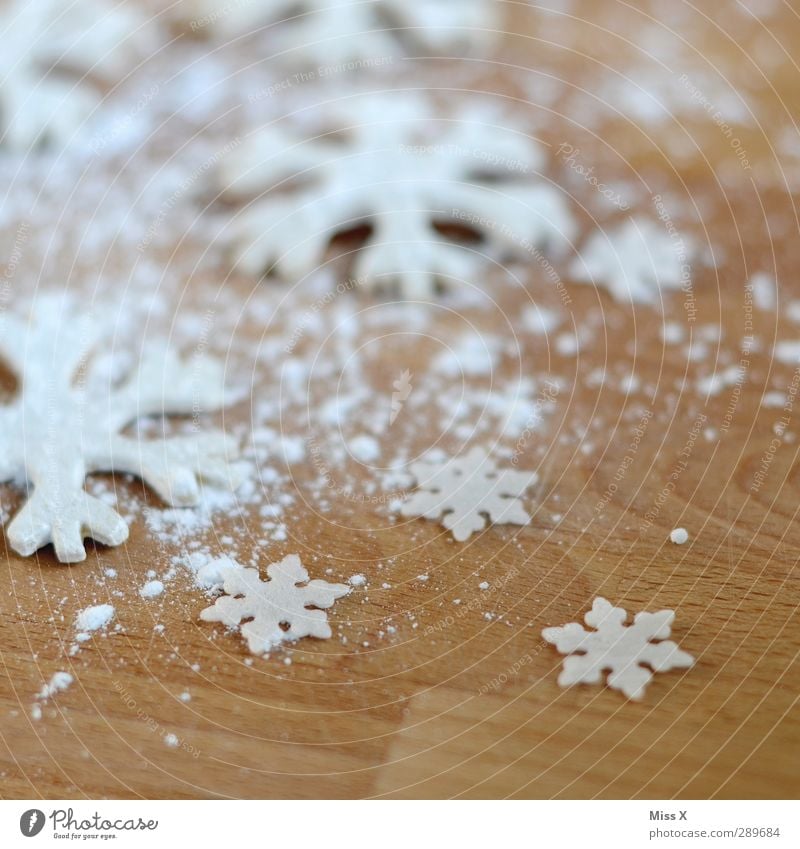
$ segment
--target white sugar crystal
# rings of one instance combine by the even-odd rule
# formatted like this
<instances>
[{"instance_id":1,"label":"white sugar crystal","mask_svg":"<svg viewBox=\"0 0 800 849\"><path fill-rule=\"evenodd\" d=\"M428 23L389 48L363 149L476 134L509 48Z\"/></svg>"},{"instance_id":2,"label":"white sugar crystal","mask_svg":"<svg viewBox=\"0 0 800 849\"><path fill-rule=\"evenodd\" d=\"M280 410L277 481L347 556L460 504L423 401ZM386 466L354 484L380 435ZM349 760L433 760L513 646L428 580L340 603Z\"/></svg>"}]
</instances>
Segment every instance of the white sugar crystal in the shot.
<instances>
[{"instance_id":1,"label":"white sugar crystal","mask_svg":"<svg viewBox=\"0 0 800 849\"><path fill-rule=\"evenodd\" d=\"M671 531L670 535L670 539L672 543L676 544L681 545L687 542L689 538L689 535L685 528L678 528Z\"/></svg>"},{"instance_id":2,"label":"white sugar crystal","mask_svg":"<svg viewBox=\"0 0 800 849\"><path fill-rule=\"evenodd\" d=\"M113 619L115 612L115 608L108 603L84 608L78 615L76 622L77 629L82 632L88 632L97 630L106 626ZM82 633L76 637L79 640L85 635Z\"/></svg>"},{"instance_id":3,"label":"white sugar crystal","mask_svg":"<svg viewBox=\"0 0 800 849\"><path fill-rule=\"evenodd\" d=\"M45 700L58 693L67 689L73 683L74 679L70 673L60 671L53 674L49 682L43 686L38 695L39 699Z\"/></svg>"},{"instance_id":4,"label":"white sugar crystal","mask_svg":"<svg viewBox=\"0 0 800 849\"><path fill-rule=\"evenodd\" d=\"M579 345L578 340L574 334L566 332L559 335L555 341L555 346L558 353L562 356L573 356L577 354L579 349Z\"/></svg>"},{"instance_id":5,"label":"white sugar crystal","mask_svg":"<svg viewBox=\"0 0 800 849\"><path fill-rule=\"evenodd\" d=\"M750 281L750 285L752 289L753 302L758 310L767 312L775 310L777 303L777 291L775 278L767 273L760 272L753 275Z\"/></svg>"},{"instance_id":6,"label":"white sugar crystal","mask_svg":"<svg viewBox=\"0 0 800 849\"><path fill-rule=\"evenodd\" d=\"M668 322L663 325L661 329L661 336L664 343L670 345L674 345L681 344L685 338L685 333L684 328L681 324L674 322Z\"/></svg>"},{"instance_id":7,"label":"white sugar crystal","mask_svg":"<svg viewBox=\"0 0 800 849\"><path fill-rule=\"evenodd\" d=\"M162 594L164 590L164 584L158 580L152 580L145 584L140 590L140 595L145 598L153 598Z\"/></svg>"},{"instance_id":8,"label":"white sugar crystal","mask_svg":"<svg viewBox=\"0 0 800 849\"><path fill-rule=\"evenodd\" d=\"M529 332L539 335L546 335L556 329L561 322L560 317L555 311L533 305L528 305L523 310L521 316L522 326Z\"/></svg>"},{"instance_id":9,"label":"white sugar crystal","mask_svg":"<svg viewBox=\"0 0 800 849\"><path fill-rule=\"evenodd\" d=\"M777 343L774 350L776 359L787 364L796 365L800 362L800 342L786 340Z\"/></svg>"},{"instance_id":10,"label":"white sugar crystal","mask_svg":"<svg viewBox=\"0 0 800 849\"><path fill-rule=\"evenodd\" d=\"M349 449L353 456L362 463L367 463L375 461L380 457L380 445L374 438L364 434L352 438L349 442Z\"/></svg>"}]
</instances>

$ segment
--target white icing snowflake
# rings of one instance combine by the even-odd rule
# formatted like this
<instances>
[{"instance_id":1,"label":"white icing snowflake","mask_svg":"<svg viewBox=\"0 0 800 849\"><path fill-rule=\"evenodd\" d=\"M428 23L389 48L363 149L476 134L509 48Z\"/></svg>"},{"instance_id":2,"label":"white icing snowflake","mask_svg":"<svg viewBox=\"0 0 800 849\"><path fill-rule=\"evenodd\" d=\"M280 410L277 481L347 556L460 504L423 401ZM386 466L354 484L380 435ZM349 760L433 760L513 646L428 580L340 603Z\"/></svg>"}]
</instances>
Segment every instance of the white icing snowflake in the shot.
<instances>
[{"instance_id":1,"label":"white icing snowflake","mask_svg":"<svg viewBox=\"0 0 800 849\"><path fill-rule=\"evenodd\" d=\"M309 636L324 639L330 638L332 633L325 610L351 591L351 587L341 584L332 584L322 580L309 581L309 576L297 555L289 555L281 561L270 565L267 570L269 581L260 580L258 569L233 567L225 571L223 589L225 594L200 613L201 620L222 623L230 628L239 628L252 654L264 654L286 641L294 641Z\"/></svg>"},{"instance_id":2,"label":"white icing snowflake","mask_svg":"<svg viewBox=\"0 0 800 849\"><path fill-rule=\"evenodd\" d=\"M665 228L649 220L630 218L611 234L601 231L594 232L570 266L570 275L577 282L606 288L616 301L654 304L660 300L662 290L675 290L690 284L688 257L690 250L688 243L676 232L672 234Z\"/></svg>"},{"instance_id":3,"label":"white icing snowflake","mask_svg":"<svg viewBox=\"0 0 800 849\"><path fill-rule=\"evenodd\" d=\"M485 529L488 520L493 523L523 525L531 521L518 498L539 479L536 473L497 469L495 464L480 447L475 447L463 457L448 459L444 463L419 461L412 464L410 469L419 489L405 501L399 511L406 517L423 517L441 521L444 527L452 531L455 541L466 541L473 533Z\"/></svg>"},{"instance_id":4,"label":"white icing snowflake","mask_svg":"<svg viewBox=\"0 0 800 849\"><path fill-rule=\"evenodd\" d=\"M329 134L298 141L276 128L266 129L236 149L221 168L222 190L229 198L253 196L297 176L311 185L254 200L231 224L231 234L239 247L238 259L244 269L255 274L274 264L275 270L294 281L312 271L322 260L332 236L368 222L374 230L355 262L354 275L359 284L372 289L396 282L404 295L415 297L432 293L435 282L473 281L483 268L484 251L457 245L437 232L436 223L457 223L478 232L492 249L528 259L538 248L562 248L573 236L573 221L560 192L535 177L543 162L540 147L519 130L502 129L498 116L481 108L465 109L449 120L437 119L431 101L412 94L356 96L338 105L341 114Z\"/></svg>"},{"instance_id":5,"label":"white icing snowflake","mask_svg":"<svg viewBox=\"0 0 800 849\"><path fill-rule=\"evenodd\" d=\"M138 367L123 382L98 393L89 388L100 382L91 370L84 375L79 367L103 336L97 325L70 312L61 299L45 298L37 304L29 322L7 313L0 320L0 355L21 383L17 398L0 409L0 482L18 481L30 487L28 500L5 531L13 550L26 557L52 541L59 561L69 563L85 560L84 537L115 547L128 539L128 525L106 502L88 494L83 487L86 476L94 472L128 473L143 479L171 506L192 506L200 499L199 479L226 486L236 482L225 458L236 449L229 438L220 433L148 441L119 435L123 428L143 417L173 414L193 415L220 408L224 402L221 364L203 358L184 363L163 348L148 350Z\"/></svg>"},{"instance_id":6,"label":"white icing snowflake","mask_svg":"<svg viewBox=\"0 0 800 849\"><path fill-rule=\"evenodd\" d=\"M154 51L160 41L155 28L138 12L127 6L99 0L80 0L67 4L59 0L12 0L0 10L0 142L12 148L24 151L36 144L67 140L80 128L101 100L100 90L85 86L80 79L83 75L100 76L108 80L121 76L135 59ZM69 79L64 77L65 72L73 76Z\"/></svg>"},{"instance_id":7,"label":"white icing snowflake","mask_svg":"<svg viewBox=\"0 0 800 849\"><path fill-rule=\"evenodd\" d=\"M673 669L685 669L694 665L694 658L668 639L675 614L673 610L662 610L656 613L639 612L631 625L626 625L627 614L624 609L613 607L606 599L597 597L594 601L592 609L585 617L585 624L597 630L587 631L579 624L573 622L561 627L546 628L542 632L544 639L554 645L560 653L571 655L565 659L558 683L563 687L579 683L598 684L608 671L607 684L633 700L641 700L654 672L664 672Z\"/></svg>"},{"instance_id":8,"label":"white icing snowflake","mask_svg":"<svg viewBox=\"0 0 800 849\"><path fill-rule=\"evenodd\" d=\"M495 0L383 0L377 2L354 0L274 0L226 4L220 0L184 0L180 12L193 32L200 33L209 26L226 38L232 38L271 24L283 22L280 31L284 43L293 45L287 56L317 63L325 61L327 65L395 56L403 49L410 52L451 50L459 53L485 51L491 46L502 23L501 4Z\"/></svg>"}]
</instances>

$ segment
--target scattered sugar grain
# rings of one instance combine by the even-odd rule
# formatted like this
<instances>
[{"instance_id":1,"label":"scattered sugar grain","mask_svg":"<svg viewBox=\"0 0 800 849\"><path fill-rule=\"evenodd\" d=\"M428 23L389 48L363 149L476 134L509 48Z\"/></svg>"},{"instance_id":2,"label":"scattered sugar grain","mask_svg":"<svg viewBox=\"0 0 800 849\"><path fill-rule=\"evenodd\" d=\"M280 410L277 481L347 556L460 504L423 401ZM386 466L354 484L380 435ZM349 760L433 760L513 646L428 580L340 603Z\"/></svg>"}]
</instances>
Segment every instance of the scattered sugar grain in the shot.
<instances>
[{"instance_id":1,"label":"scattered sugar grain","mask_svg":"<svg viewBox=\"0 0 800 849\"><path fill-rule=\"evenodd\" d=\"M687 542L689 538L689 535L685 528L678 528L671 531L670 535L670 539L673 544L681 545Z\"/></svg>"},{"instance_id":2,"label":"scattered sugar grain","mask_svg":"<svg viewBox=\"0 0 800 849\"><path fill-rule=\"evenodd\" d=\"M161 595L164 591L164 584L158 580L151 580L142 587L139 592L143 598L153 598Z\"/></svg>"},{"instance_id":3,"label":"scattered sugar grain","mask_svg":"<svg viewBox=\"0 0 800 849\"><path fill-rule=\"evenodd\" d=\"M47 700L52 696L67 689L74 682L74 677L69 673L61 671L54 673L49 682L43 686L38 695L38 699Z\"/></svg>"},{"instance_id":4,"label":"scattered sugar grain","mask_svg":"<svg viewBox=\"0 0 800 849\"><path fill-rule=\"evenodd\" d=\"M91 632L102 628L109 624L115 613L115 608L109 604L103 604L89 607L80 611L76 620L76 627L82 632ZM77 638L80 642L82 635L86 640L89 637L84 634L78 634Z\"/></svg>"}]
</instances>

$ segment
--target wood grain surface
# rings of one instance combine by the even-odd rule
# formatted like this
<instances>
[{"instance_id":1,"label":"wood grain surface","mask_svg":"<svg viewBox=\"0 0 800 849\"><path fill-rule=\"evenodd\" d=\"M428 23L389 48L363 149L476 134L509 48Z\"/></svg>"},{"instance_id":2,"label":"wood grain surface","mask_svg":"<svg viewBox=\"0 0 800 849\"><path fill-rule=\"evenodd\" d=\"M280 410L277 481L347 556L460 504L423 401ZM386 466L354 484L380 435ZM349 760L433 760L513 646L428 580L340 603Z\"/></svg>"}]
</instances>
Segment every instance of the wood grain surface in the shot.
<instances>
[{"instance_id":1,"label":"wood grain surface","mask_svg":"<svg viewBox=\"0 0 800 849\"><path fill-rule=\"evenodd\" d=\"M239 637L198 620L208 600L184 574L174 577L163 597L145 600L138 592L151 568L160 576L187 546L157 539L143 519L145 508L163 509L156 496L130 480L113 481L122 499L142 506L127 543L116 549L89 546L85 563L61 567L49 548L25 559L4 548L0 602L0 794L5 798L419 798L798 798L800 631L798 411L763 405L764 394L789 388L796 368L774 358L775 341L799 334L785 306L799 296L796 194L800 176L798 15L787 3L757 19L740 3L603 3L553 4L555 13L509 3L508 33L496 61L457 63L463 78L442 76L442 62L419 60L409 74L451 102L467 84L509 107L550 152L549 175L571 196L584 235L623 216L601 204L592 185L563 163L560 146L569 143L604 184L622 186L636 212L655 218L655 195L663 196L682 232L714 255L693 264L691 305L680 291L653 307L615 303L603 289L577 285L562 266L564 290L556 292L535 260L515 267L523 286L502 285L497 267L474 283L493 292L492 311L464 305L431 311L426 342L406 340L374 349L363 365L368 385L388 387L403 368L422 376L439 344L450 342L469 322L487 334L513 334L520 356L501 359L491 379L556 376L562 389L523 454L523 467L539 469L541 484L525 501L534 518L525 528L491 527L460 546L431 521L391 521L389 510L367 498L318 497L308 463L293 468L284 485L295 497L285 516L289 537L255 553L263 566L297 551L315 577L331 567L336 580L362 572L369 581L331 609L334 639L302 642L267 659L251 659ZM233 351L232 376L252 382L253 392L216 419L227 428L247 433L255 403L273 397L280 362L258 354L270 333L291 326L291 311L264 325L265 306L279 302L280 281L255 281L204 256L205 245L189 231L164 240L154 257L172 306L164 321L223 302L238 315L227 337L211 345ZM540 637L542 628L580 619L598 594L630 611L676 609L674 640L698 659L693 669L656 675L641 704L602 686L558 688L559 654ZM560 355L552 338L519 332L518 316L531 303L562 310L582 341L577 356ZM225 512L201 533L221 550L230 536L244 561L255 551L249 527L263 505L252 502L235 518ZM98 632L71 657L77 611L105 600L114 604L121 629ZM77 291L105 294L94 269L75 267L70 234L81 222L65 219L62 267ZM779 279L778 309L753 309L744 284L758 270ZM309 417L276 425L307 440L315 431L314 414L337 383L332 379L310 394ZM42 705L42 719L31 717L37 693L57 669L73 673L75 684ZM419 411L403 427L420 450L440 436ZM702 380L743 360L743 377L712 394ZM625 83L664 100L671 115L635 102ZM334 246L330 268L344 275L353 241ZM103 280L128 272L124 245L109 261ZM2 487L2 509L11 513L22 503L19 487ZM664 322L680 325L686 341L675 346L661 341ZM17 272L23 286L53 282L28 265ZM365 310L382 309L383 299L350 291ZM668 532L681 525L690 531L687 545L671 545ZM347 472L367 490L369 468ZM186 142L162 138L164 158ZM707 347L702 357L687 357L689 342ZM387 430L380 442L387 453L397 436ZM2 245L13 244L16 223L9 224ZM720 109L735 137L711 116ZM362 343L371 345L378 331L368 327ZM132 165L133 184L148 172ZM698 107L697 89L713 104Z\"/></svg>"}]
</instances>

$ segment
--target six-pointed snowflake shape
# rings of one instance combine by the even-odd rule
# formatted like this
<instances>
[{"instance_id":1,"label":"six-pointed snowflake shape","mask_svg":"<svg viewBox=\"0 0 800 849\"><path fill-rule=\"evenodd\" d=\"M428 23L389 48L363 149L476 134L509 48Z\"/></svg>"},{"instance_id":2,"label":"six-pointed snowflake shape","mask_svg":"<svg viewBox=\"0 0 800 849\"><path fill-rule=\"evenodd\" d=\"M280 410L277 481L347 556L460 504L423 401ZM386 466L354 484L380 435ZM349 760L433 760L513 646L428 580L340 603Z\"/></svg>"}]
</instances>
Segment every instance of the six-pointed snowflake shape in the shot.
<instances>
[{"instance_id":1,"label":"six-pointed snowflake shape","mask_svg":"<svg viewBox=\"0 0 800 849\"><path fill-rule=\"evenodd\" d=\"M624 609L613 607L606 599L598 597L594 601L592 609L585 617L585 624L597 630L587 631L579 624L573 622L561 627L546 628L542 632L544 639L554 645L560 653L571 655L565 659L558 683L563 687L579 683L598 684L608 671L607 683L611 688L619 690L631 700L643 699L646 687L656 672L690 668L694 663L694 658L669 640L675 613L671 610L662 610L656 613L641 612L635 615L633 625L626 625L627 614Z\"/></svg>"},{"instance_id":2,"label":"six-pointed snowflake shape","mask_svg":"<svg viewBox=\"0 0 800 849\"><path fill-rule=\"evenodd\" d=\"M0 140L11 148L25 150L36 144L66 140L77 131L100 101L100 91L88 88L79 81L66 79L60 74L71 71L79 79L84 75L118 78L131 65L132 58L145 55L155 49L159 42L157 31L140 13L129 7L100 0L80 0L67 4L59 0L12 0L0 13Z\"/></svg>"},{"instance_id":3,"label":"six-pointed snowflake shape","mask_svg":"<svg viewBox=\"0 0 800 849\"><path fill-rule=\"evenodd\" d=\"M196 34L208 27L215 29L222 37L233 38L265 26L286 21L280 29L285 44L290 37L294 46L288 53L289 58L305 60L318 64L324 60L328 65L395 56L402 51L412 52L452 50L460 54L484 51L490 47L502 22L501 4L495 0L379 0L275 0L230 4L223 9L219 0L183 0L180 13Z\"/></svg>"},{"instance_id":4,"label":"six-pointed snowflake shape","mask_svg":"<svg viewBox=\"0 0 800 849\"><path fill-rule=\"evenodd\" d=\"M260 580L258 569L234 567L227 570L224 577L223 596L199 614L203 621L222 623L230 628L239 628L252 654L265 654L285 641L294 641L309 636L324 639L330 638L332 633L325 610L351 591L351 587L341 584L332 584L322 580L309 580L309 576L298 555L288 555L281 561L270 565L267 570L269 581Z\"/></svg>"},{"instance_id":5,"label":"six-pointed snowflake shape","mask_svg":"<svg viewBox=\"0 0 800 849\"><path fill-rule=\"evenodd\" d=\"M576 282L605 287L618 302L653 303L661 299L661 290L674 290L690 284L688 259L690 247L677 232L671 233L648 219L630 219L610 234L602 231L594 232L570 266L570 273Z\"/></svg>"},{"instance_id":6,"label":"six-pointed snowflake shape","mask_svg":"<svg viewBox=\"0 0 800 849\"><path fill-rule=\"evenodd\" d=\"M171 506L192 506L201 497L197 478L219 485L236 484L235 475L225 459L236 450L231 440L222 433L148 441L119 435L124 428L142 417L174 414L194 416L224 406L222 366L213 360L199 359L184 363L164 348L147 350L138 368L121 383L98 395L88 389L96 381L91 372L83 376L78 369L103 336L98 327L70 312L61 299L46 298L39 301L28 323L9 313L0 318L0 355L20 381L18 396L10 405L0 407L0 482L14 481L27 482L30 497L6 530L6 536L13 550L26 557L52 541L59 561L69 563L85 560L84 537L90 537L106 545L117 546L128 538L128 525L115 510L83 489L86 476L94 472L120 472L141 477Z\"/></svg>"},{"instance_id":7,"label":"six-pointed snowflake shape","mask_svg":"<svg viewBox=\"0 0 800 849\"><path fill-rule=\"evenodd\" d=\"M423 517L434 520L440 519L444 527L452 531L455 540L464 541L487 526L487 519L494 524L508 524L523 525L531 521L518 498L539 479L536 473L497 469L495 464L480 447L475 447L463 457L449 459L443 463L419 461L412 464L410 470L418 485L418 490L405 501L399 511L406 517Z\"/></svg>"},{"instance_id":8,"label":"six-pointed snowflake shape","mask_svg":"<svg viewBox=\"0 0 800 849\"><path fill-rule=\"evenodd\" d=\"M524 258L541 248L561 248L572 238L574 222L559 191L535 178L542 163L541 148L522 132L501 128L495 115L481 107L464 110L448 120L437 119L431 102L419 95L394 93L387 95L358 96L336 106L341 116L328 127L332 133L305 140L292 138L277 128L266 129L235 149L221 169L222 193L229 198L249 198L293 178L301 178L310 185L256 199L230 224L230 234L238 247L238 261L247 272L258 273L270 267L294 281L311 272L322 261L329 242L337 234L368 222L374 230L355 262L354 275L359 284L373 289L395 283L407 297L430 295L436 283L473 282L484 266L484 251L455 244L437 231L437 223L461 224L480 234L489 248Z\"/></svg>"}]
</instances>

